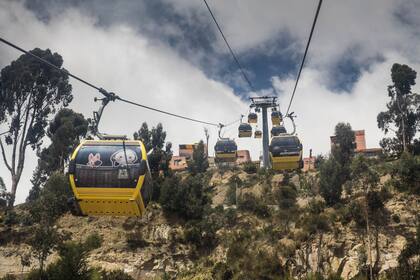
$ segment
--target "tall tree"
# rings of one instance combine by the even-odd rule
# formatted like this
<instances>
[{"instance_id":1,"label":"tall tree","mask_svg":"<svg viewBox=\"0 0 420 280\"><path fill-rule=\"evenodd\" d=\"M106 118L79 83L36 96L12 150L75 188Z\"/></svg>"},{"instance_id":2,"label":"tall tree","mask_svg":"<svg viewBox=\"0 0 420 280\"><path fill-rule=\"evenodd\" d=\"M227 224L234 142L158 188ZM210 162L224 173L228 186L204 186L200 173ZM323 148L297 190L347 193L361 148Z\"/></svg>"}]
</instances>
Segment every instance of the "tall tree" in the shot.
<instances>
[{"instance_id":1,"label":"tall tree","mask_svg":"<svg viewBox=\"0 0 420 280\"><path fill-rule=\"evenodd\" d=\"M40 160L45 162L48 164L47 171L64 171L64 167L72 152L80 142L83 137L85 137L88 129L88 122L81 113L77 113L70 109L62 108L55 116L52 122L50 122L47 134L51 140L51 144L48 148L41 151Z\"/></svg>"},{"instance_id":2,"label":"tall tree","mask_svg":"<svg viewBox=\"0 0 420 280\"><path fill-rule=\"evenodd\" d=\"M188 168L192 175L193 174L203 173L208 169L209 165L207 157L204 146L204 142L201 140L194 148L192 159L188 162Z\"/></svg>"},{"instance_id":3,"label":"tall tree","mask_svg":"<svg viewBox=\"0 0 420 280\"><path fill-rule=\"evenodd\" d=\"M33 174L31 181L33 186L27 199L27 201L33 201L39 194L41 187L52 173L58 171L63 173L66 162L68 162L72 152L80 142L81 139L86 136L88 128L88 122L82 114L77 113L70 109L63 108L56 114L54 118L49 124L47 134L51 141L51 144L46 148L38 149L38 165Z\"/></svg>"},{"instance_id":4,"label":"tall tree","mask_svg":"<svg viewBox=\"0 0 420 280\"><path fill-rule=\"evenodd\" d=\"M416 73L413 69L406 65L395 63L391 69L391 77L393 84L388 86L388 95L391 100L386 104L387 110L378 114L377 119L378 127L383 130L386 135L391 131L395 132L395 136L382 139L380 145L384 148L386 152L399 155L403 151L408 151L413 142L414 138L420 127L420 95L412 92L411 89L415 85Z\"/></svg>"},{"instance_id":5,"label":"tall tree","mask_svg":"<svg viewBox=\"0 0 420 280\"><path fill-rule=\"evenodd\" d=\"M0 146L3 160L11 175L12 180L11 185L11 198L8 206L13 206L16 192L24 168L25 158L25 154L28 146L35 150L41 145L42 139L46 133L47 119L50 114L55 112L58 106L66 106L72 101L71 86L68 82L68 75L42 63L27 54L24 54L7 66L1 70L0 83L0 124L6 124L9 132L5 135L4 140L0 138ZM56 53L52 54L50 50L43 50L36 48L30 52L61 68L63 61L62 57ZM9 156L5 145L11 146Z\"/></svg>"},{"instance_id":6,"label":"tall tree","mask_svg":"<svg viewBox=\"0 0 420 280\"><path fill-rule=\"evenodd\" d=\"M153 149L152 153L149 155L148 160L152 175L155 180L160 174L161 171L165 177L170 173L169 167L169 163L171 159L172 155L172 150L171 152L172 145L169 141L165 143L166 138L166 134L161 123L149 130L147 123L144 122L141 127L138 131L134 133L133 137L137 140L141 140L145 146L148 153Z\"/></svg>"},{"instance_id":7,"label":"tall tree","mask_svg":"<svg viewBox=\"0 0 420 280\"><path fill-rule=\"evenodd\" d=\"M389 214L384 204L387 198L379 189L379 176L376 171L372 169L364 156L360 155L354 158L351 166L352 184L357 188L359 195L363 197L363 203L360 204L363 208L363 218L360 220L360 214L357 214L355 218L358 225L365 228L367 238L369 265L369 273L372 280L373 275L378 273L380 269L380 249L379 234L381 229L386 226L389 220ZM372 253L371 234L372 226L374 230L376 253L376 259L373 265Z\"/></svg>"},{"instance_id":8,"label":"tall tree","mask_svg":"<svg viewBox=\"0 0 420 280\"><path fill-rule=\"evenodd\" d=\"M334 205L340 201L342 190L342 186L345 181L343 173L343 169L338 162L334 157L330 157L330 158L326 160L322 163L320 167L319 178L320 194L324 199L328 206Z\"/></svg>"},{"instance_id":9,"label":"tall tree","mask_svg":"<svg viewBox=\"0 0 420 280\"><path fill-rule=\"evenodd\" d=\"M335 159L342 167L350 165L352 157L353 157L355 148L355 136L351 126L349 123L338 123L335 128L335 144L332 148L332 154Z\"/></svg>"},{"instance_id":10,"label":"tall tree","mask_svg":"<svg viewBox=\"0 0 420 280\"><path fill-rule=\"evenodd\" d=\"M2 178L0 176L0 209L1 209L7 206L7 200L8 196L7 192L6 187Z\"/></svg>"}]
</instances>

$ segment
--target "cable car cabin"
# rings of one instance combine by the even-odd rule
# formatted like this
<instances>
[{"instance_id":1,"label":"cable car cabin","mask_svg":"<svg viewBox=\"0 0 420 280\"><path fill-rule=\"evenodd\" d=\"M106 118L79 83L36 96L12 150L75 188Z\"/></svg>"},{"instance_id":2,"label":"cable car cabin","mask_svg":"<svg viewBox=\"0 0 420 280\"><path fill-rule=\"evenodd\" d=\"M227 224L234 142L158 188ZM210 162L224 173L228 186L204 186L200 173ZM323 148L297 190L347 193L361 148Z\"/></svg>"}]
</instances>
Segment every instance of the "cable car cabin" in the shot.
<instances>
[{"instance_id":1,"label":"cable car cabin","mask_svg":"<svg viewBox=\"0 0 420 280\"><path fill-rule=\"evenodd\" d=\"M238 129L239 134L237 135L241 138L246 137L251 137L252 135L252 128L250 124L246 123L241 123Z\"/></svg>"},{"instance_id":2,"label":"cable car cabin","mask_svg":"<svg viewBox=\"0 0 420 280\"><path fill-rule=\"evenodd\" d=\"M283 134L287 133L287 132L284 126L277 125L279 126L273 126L271 130L271 137L280 136L278 135Z\"/></svg>"},{"instance_id":3,"label":"cable car cabin","mask_svg":"<svg viewBox=\"0 0 420 280\"><path fill-rule=\"evenodd\" d=\"M303 168L302 153L302 145L299 140L298 137L287 134L283 134L285 135L276 136L271 139L271 142L269 147L271 164L273 170L291 170Z\"/></svg>"},{"instance_id":4,"label":"cable car cabin","mask_svg":"<svg viewBox=\"0 0 420 280\"><path fill-rule=\"evenodd\" d=\"M262 131L260 130L255 130L254 134L254 138L262 138Z\"/></svg>"},{"instance_id":5,"label":"cable car cabin","mask_svg":"<svg viewBox=\"0 0 420 280\"><path fill-rule=\"evenodd\" d=\"M217 141L215 147L215 162L217 163L221 163L236 162L237 156L237 145L234 140L233 140L226 138L222 138Z\"/></svg>"},{"instance_id":6,"label":"cable car cabin","mask_svg":"<svg viewBox=\"0 0 420 280\"><path fill-rule=\"evenodd\" d=\"M73 214L78 215L99 216L97 215L116 216L141 216L145 213L145 209L152 196L152 188L151 177L147 159L147 154L144 146L141 141L126 140L85 140L77 147L72 156L69 168L69 178L74 197L69 200L70 207Z\"/></svg>"},{"instance_id":7,"label":"cable car cabin","mask_svg":"<svg viewBox=\"0 0 420 280\"><path fill-rule=\"evenodd\" d=\"M258 119L258 117L256 113L249 113L248 118L248 123L257 123Z\"/></svg>"},{"instance_id":8,"label":"cable car cabin","mask_svg":"<svg viewBox=\"0 0 420 280\"><path fill-rule=\"evenodd\" d=\"M276 126L281 124L282 118L281 113L278 111L273 111L271 114L271 118L273 126Z\"/></svg>"}]
</instances>

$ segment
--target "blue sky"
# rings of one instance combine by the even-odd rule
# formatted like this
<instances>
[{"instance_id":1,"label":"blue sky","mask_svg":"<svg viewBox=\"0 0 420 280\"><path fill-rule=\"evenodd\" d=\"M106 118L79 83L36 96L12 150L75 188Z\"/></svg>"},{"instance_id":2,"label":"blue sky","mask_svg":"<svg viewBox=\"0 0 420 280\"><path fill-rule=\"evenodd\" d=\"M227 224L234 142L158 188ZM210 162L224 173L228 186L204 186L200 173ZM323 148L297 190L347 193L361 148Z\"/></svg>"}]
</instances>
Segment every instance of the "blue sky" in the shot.
<instances>
[{"instance_id":1,"label":"blue sky","mask_svg":"<svg viewBox=\"0 0 420 280\"><path fill-rule=\"evenodd\" d=\"M106 89L144 104L212 122L230 122L248 111L247 97L254 94L277 94L282 111L287 106L312 22L317 1L297 0L267 0L263 1L241 0L207 0L225 34L258 92L251 93L242 79L203 2L196 0L113 1L109 0L84 1L44 0L11 1L0 1L0 35L26 49L47 48L62 55L67 69ZM366 129L367 147L376 147L383 134L377 127L376 115L384 109L388 97L386 89L390 82L390 68L394 62L406 63L420 72L420 0L335 0L325 0L320 15L307 60L292 108L297 115L296 121L298 134L303 143L305 156L311 148L315 154L329 152L329 137L339 121L349 122L354 129ZM204 137L203 126L115 103L108 107L101 124L105 132L130 135L146 120L150 126L162 123L175 147L179 144L195 142ZM92 100L98 93L71 79L74 98L71 108L89 117L98 105ZM36 164L35 152L28 150L24 176L18 194L18 200L23 201L30 187L29 179ZM249 149L254 160L261 154L261 141L252 139L237 139L239 149ZM2 45L0 49L0 68L6 66L21 54ZM236 137L236 126L227 128L225 136ZM8 183L10 179L0 161L0 175ZM211 128L210 146L217 140L217 130ZM413 90L420 92L417 85ZM1 132L5 126L0 124Z\"/></svg>"}]
</instances>

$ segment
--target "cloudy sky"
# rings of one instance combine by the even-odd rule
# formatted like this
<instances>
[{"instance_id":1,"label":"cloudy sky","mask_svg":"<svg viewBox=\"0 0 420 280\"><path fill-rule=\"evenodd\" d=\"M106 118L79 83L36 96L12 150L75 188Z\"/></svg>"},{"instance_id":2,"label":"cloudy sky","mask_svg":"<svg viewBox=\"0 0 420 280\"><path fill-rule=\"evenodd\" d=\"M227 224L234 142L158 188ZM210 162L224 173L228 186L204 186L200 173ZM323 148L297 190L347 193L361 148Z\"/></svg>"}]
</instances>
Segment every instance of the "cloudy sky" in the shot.
<instances>
[{"instance_id":1,"label":"cloudy sky","mask_svg":"<svg viewBox=\"0 0 420 280\"><path fill-rule=\"evenodd\" d=\"M240 75L202 1L188 0L121 1L103 0L38 0L16 1L0 0L0 36L29 50L37 47L57 52L63 56L65 69L123 97L151 106L207 121L226 123L239 118L240 114L247 113L249 95L278 94L281 110L286 110L318 1L296 0L266 0L262 1L242 0L207 0L257 92L250 92ZM315 154L328 154L330 137L336 123L342 121L349 122L354 129L366 129L367 147L376 147L383 134L376 126L376 115L385 108L387 97L386 87L390 84L390 69L393 63L406 63L416 70L420 70L420 0L333 0L325 0L323 4L305 68L291 110L296 113L298 134L304 144L305 156L312 147ZM161 122L168 133L168 139L175 145L195 142L204 137L203 126L116 102L107 108L101 124L101 130L110 133L131 135L145 120L150 126ZM71 108L89 117L98 105L92 100L98 93L72 79L74 100ZM18 190L17 201L23 202L31 186L29 180L35 165L35 154L29 150L24 175ZM237 139L239 149L250 149L254 159L261 155L261 140ZM0 68L6 66L21 54L7 46L0 44ZM0 174L10 186L10 180L3 162L0 162ZM225 136L236 137L237 126L225 130ZM218 130L211 128L210 146L215 143ZM0 132L7 129L0 124Z\"/></svg>"}]
</instances>

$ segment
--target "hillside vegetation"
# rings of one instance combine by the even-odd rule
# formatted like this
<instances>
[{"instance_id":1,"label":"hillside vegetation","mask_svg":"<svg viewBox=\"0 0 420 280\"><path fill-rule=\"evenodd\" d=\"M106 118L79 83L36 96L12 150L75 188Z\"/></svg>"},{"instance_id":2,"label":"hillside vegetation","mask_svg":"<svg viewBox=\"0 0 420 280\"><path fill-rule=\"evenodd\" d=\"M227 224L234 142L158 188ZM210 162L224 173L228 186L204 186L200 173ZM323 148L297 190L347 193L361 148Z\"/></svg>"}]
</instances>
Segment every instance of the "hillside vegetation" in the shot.
<instances>
[{"instance_id":1,"label":"hillside vegetation","mask_svg":"<svg viewBox=\"0 0 420 280\"><path fill-rule=\"evenodd\" d=\"M62 264L66 250L74 250L75 258L79 257L85 262L78 272L92 277L100 273L101 269L124 271L135 279L267 279L307 278L312 279L364 279L368 277L369 257L366 228L366 216L370 219L371 257L375 275L380 275L384 279L415 279L411 273L419 273L419 246L416 237L419 210L418 195L404 190L409 187L393 173L406 163L401 160L387 163L377 161L365 163L380 176L374 191L368 197L368 217L364 213L364 185L357 181L346 187L336 204L328 206L321 194L319 173L294 173L276 174L262 169L251 175L239 169L222 172L211 170L196 175L184 174L166 179L161 187L160 203L150 205L146 216L142 218L88 217L74 217L66 213L58 217L53 229L61 239L60 243L46 260L46 275ZM35 269L39 266L30 243L37 233L37 224L32 223L30 214L34 204L28 203L3 217L0 271L20 274L21 270ZM31 255L28 267L22 263L26 255ZM56 185L62 176L56 173L53 177ZM96 244L88 246L84 245L90 239L96 240ZM78 278L55 278L49 275L48 279L82 279ZM73 260L77 267L82 262ZM64 177L61 184L67 184Z\"/></svg>"}]
</instances>

